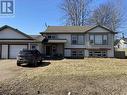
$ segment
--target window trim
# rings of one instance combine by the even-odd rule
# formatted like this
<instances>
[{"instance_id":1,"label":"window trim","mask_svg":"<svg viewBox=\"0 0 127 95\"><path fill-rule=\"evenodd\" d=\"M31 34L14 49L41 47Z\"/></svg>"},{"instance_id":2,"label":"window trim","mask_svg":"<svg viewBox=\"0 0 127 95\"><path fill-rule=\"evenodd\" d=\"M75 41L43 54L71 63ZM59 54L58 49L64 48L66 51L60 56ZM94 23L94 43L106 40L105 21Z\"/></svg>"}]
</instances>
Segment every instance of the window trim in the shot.
<instances>
[{"instance_id":1,"label":"window trim","mask_svg":"<svg viewBox=\"0 0 127 95\"><path fill-rule=\"evenodd\" d=\"M99 34L98 32L98 34L92 33L90 34L89 35L89 41L90 45L108 45L108 34ZM102 35L102 44L96 44L95 41L95 36L97 35ZM90 43L90 36L93 35L94 36L94 40L93 43ZM106 44L103 43L104 39L104 36L106 35L107 36L107 40Z\"/></svg>"},{"instance_id":2,"label":"window trim","mask_svg":"<svg viewBox=\"0 0 127 95\"><path fill-rule=\"evenodd\" d=\"M84 50L82 49L72 49L71 52L71 57L76 57L76 58L80 57L84 57L85 53L84 55ZM75 51L75 55L73 55L73 51ZM82 53L83 54L80 53L81 51Z\"/></svg>"},{"instance_id":3,"label":"window trim","mask_svg":"<svg viewBox=\"0 0 127 95\"><path fill-rule=\"evenodd\" d=\"M85 45L85 35L83 34L71 34L71 45L81 45ZM72 43L73 39L72 41L72 37L73 35L78 37L75 38L77 39L77 43L75 44ZM82 43L79 44L79 38L80 40L79 36L83 36L83 43L81 44Z\"/></svg>"},{"instance_id":4,"label":"window trim","mask_svg":"<svg viewBox=\"0 0 127 95\"><path fill-rule=\"evenodd\" d=\"M105 58L109 55L107 55L107 51L103 50L98 51L100 50L96 51L94 50L90 50L89 53L89 57L104 57ZM100 54L101 56L96 55L99 54L100 51ZM102 56L105 54L106 56ZM97 54L97 52L98 52L98 53ZM93 56L91 56L91 55L92 55Z\"/></svg>"},{"instance_id":5,"label":"window trim","mask_svg":"<svg viewBox=\"0 0 127 95\"><path fill-rule=\"evenodd\" d=\"M57 35L53 34L47 35L48 39L53 40L53 39L57 39ZM50 36L51 38L48 37ZM54 37L53 38L53 36L54 36Z\"/></svg>"}]
</instances>

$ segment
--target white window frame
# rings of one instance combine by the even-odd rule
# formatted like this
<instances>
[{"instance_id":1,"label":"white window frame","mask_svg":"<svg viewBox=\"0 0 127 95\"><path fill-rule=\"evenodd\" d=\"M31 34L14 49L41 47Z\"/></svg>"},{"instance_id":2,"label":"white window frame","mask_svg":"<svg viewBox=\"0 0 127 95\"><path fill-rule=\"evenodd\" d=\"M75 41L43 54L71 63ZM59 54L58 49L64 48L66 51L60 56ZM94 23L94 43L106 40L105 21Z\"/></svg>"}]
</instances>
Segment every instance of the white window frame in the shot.
<instances>
[{"instance_id":1,"label":"white window frame","mask_svg":"<svg viewBox=\"0 0 127 95\"><path fill-rule=\"evenodd\" d=\"M89 39L90 44L93 45L108 45L108 35L106 34L90 34ZM100 40L99 38L100 36Z\"/></svg>"},{"instance_id":2,"label":"white window frame","mask_svg":"<svg viewBox=\"0 0 127 95\"><path fill-rule=\"evenodd\" d=\"M92 51L93 50L89 51L89 57L107 57L107 51L96 51L94 50Z\"/></svg>"},{"instance_id":3,"label":"white window frame","mask_svg":"<svg viewBox=\"0 0 127 95\"><path fill-rule=\"evenodd\" d=\"M108 35L103 35L103 45L107 45L108 43Z\"/></svg>"},{"instance_id":4,"label":"white window frame","mask_svg":"<svg viewBox=\"0 0 127 95\"><path fill-rule=\"evenodd\" d=\"M78 39L77 35L71 35L71 44L73 45L77 45L78 43Z\"/></svg>"},{"instance_id":5,"label":"white window frame","mask_svg":"<svg viewBox=\"0 0 127 95\"><path fill-rule=\"evenodd\" d=\"M90 35L90 44L94 44L94 35Z\"/></svg>"},{"instance_id":6,"label":"white window frame","mask_svg":"<svg viewBox=\"0 0 127 95\"><path fill-rule=\"evenodd\" d=\"M85 40L84 39L84 35L78 34L72 34L71 37L71 44L74 45L84 45ZM74 42L75 40L75 44Z\"/></svg>"},{"instance_id":7,"label":"white window frame","mask_svg":"<svg viewBox=\"0 0 127 95\"><path fill-rule=\"evenodd\" d=\"M84 50L71 50L71 56L74 57L84 57Z\"/></svg>"},{"instance_id":8,"label":"white window frame","mask_svg":"<svg viewBox=\"0 0 127 95\"><path fill-rule=\"evenodd\" d=\"M102 45L103 43L103 35L95 35L95 45Z\"/></svg>"}]
</instances>

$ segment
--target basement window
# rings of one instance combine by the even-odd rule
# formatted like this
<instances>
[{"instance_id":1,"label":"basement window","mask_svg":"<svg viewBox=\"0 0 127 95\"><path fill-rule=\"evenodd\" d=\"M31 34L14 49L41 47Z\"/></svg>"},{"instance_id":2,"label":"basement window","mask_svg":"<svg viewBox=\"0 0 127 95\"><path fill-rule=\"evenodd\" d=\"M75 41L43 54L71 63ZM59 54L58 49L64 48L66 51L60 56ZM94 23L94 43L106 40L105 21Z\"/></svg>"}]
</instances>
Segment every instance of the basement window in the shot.
<instances>
[{"instance_id":1,"label":"basement window","mask_svg":"<svg viewBox=\"0 0 127 95\"><path fill-rule=\"evenodd\" d=\"M107 57L107 51L89 51L89 57Z\"/></svg>"}]
</instances>

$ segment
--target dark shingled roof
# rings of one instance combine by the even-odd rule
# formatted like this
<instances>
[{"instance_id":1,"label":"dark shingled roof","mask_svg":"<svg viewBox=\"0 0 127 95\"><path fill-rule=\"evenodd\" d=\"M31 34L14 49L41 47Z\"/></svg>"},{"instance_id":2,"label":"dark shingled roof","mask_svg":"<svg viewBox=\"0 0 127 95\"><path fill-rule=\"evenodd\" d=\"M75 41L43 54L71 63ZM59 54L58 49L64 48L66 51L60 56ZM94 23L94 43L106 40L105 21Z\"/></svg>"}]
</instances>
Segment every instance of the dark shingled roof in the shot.
<instances>
[{"instance_id":1,"label":"dark shingled roof","mask_svg":"<svg viewBox=\"0 0 127 95\"><path fill-rule=\"evenodd\" d=\"M99 26L48 26L48 28L43 32L40 33L42 34L55 33L66 33L64 34L69 33L85 33L97 27L100 27L105 29L109 31L114 34L117 32L114 32L107 28L103 26L97 25Z\"/></svg>"}]
</instances>

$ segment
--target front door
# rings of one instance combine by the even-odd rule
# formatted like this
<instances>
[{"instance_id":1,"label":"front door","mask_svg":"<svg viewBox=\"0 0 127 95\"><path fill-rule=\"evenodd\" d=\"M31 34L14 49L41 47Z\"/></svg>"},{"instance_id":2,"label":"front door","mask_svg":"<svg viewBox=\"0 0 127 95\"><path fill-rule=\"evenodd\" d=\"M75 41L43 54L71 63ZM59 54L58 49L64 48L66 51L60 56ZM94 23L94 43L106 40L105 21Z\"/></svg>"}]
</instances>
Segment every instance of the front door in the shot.
<instances>
[{"instance_id":1,"label":"front door","mask_svg":"<svg viewBox=\"0 0 127 95\"><path fill-rule=\"evenodd\" d=\"M52 46L46 46L46 56L51 56L52 52Z\"/></svg>"}]
</instances>

